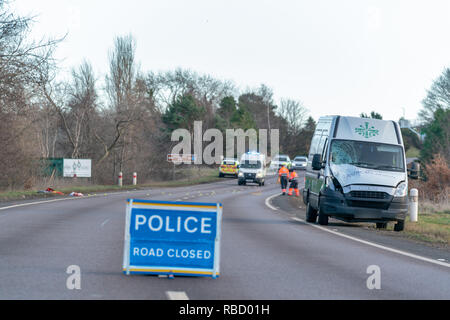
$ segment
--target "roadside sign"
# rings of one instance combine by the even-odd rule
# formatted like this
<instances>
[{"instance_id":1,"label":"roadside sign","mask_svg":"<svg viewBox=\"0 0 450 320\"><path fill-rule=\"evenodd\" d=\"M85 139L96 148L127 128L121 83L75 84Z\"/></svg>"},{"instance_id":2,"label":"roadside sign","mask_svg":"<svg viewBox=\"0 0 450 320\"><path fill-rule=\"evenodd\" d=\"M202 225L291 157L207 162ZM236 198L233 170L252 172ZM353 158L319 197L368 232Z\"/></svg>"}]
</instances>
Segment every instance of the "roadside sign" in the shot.
<instances>
[{"instance_id":1,"label":"roadside sign","mask_svg":"<svg viewBox=\"0 0 450 320\"><path fill-rule=\"evenodd\" d=\"M66 177L91 177L91 159L63 159L63 176Z\"/></svg>"},{"instance_id":2,"label":"roadside sign","mask_svg":"<svg viewBox=\"0 0 450 320\"><path fill-rule=\"evenodd\" d=\"M195 162L195 155L193 154L168 154L167 157L167 161L175 164L179 164L183 163L188 164Z\"/></svg>"},{"instance_id":3,"label":"roadside sign","mask_svg":"<svg viewBox=\"0 0 450 320\"><path fill-rule=\"evenodd\" d=\"M124 274L150 274L216 277L220 275L220 248L222 209L221 203L202 203L128 199L127 203L126 214L123 268Z\"/></svg>"}]
</instances>

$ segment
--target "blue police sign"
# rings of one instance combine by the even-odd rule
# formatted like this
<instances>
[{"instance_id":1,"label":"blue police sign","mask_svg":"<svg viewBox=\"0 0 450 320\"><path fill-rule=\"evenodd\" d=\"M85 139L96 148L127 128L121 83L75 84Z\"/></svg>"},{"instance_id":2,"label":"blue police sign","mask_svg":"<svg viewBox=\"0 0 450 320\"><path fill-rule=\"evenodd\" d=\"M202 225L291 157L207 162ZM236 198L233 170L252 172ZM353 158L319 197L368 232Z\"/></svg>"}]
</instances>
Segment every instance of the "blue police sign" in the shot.
<instances>
[{"instance_id":1,"label":"blue police sign","mask_svg":"<svg viewBox=\"0 0 450 320\"><path fill-rule=\"evenodd\" d=\"M160 201L129 199L127 203L123 265L123 271L127 274L133 273L202 276L210 276L214 278L219 277L221 223L222 217L222 205L218 203L200 203Z\"/></svg>"}]
</instances>

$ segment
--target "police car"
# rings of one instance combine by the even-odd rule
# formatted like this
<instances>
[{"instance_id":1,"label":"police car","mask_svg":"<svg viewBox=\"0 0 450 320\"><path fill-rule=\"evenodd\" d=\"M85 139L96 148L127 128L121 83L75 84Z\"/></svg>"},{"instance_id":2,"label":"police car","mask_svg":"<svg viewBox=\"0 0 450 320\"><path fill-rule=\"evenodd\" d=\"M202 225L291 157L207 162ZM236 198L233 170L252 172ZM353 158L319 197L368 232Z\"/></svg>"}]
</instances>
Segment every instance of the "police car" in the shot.
<instances>
[{"instance_id":1,"label":"police car","mask_svg":"<svg viewBox=\"0 0 450 320\"><path fill-rule=\"evenodd\" d=\"M236 177L238 176L239 168L239 163L240 162L235 159L224 159L221 163L219 167L219 177L223 177L227 175L232 175Z\"/></svg>"}]
</instances>

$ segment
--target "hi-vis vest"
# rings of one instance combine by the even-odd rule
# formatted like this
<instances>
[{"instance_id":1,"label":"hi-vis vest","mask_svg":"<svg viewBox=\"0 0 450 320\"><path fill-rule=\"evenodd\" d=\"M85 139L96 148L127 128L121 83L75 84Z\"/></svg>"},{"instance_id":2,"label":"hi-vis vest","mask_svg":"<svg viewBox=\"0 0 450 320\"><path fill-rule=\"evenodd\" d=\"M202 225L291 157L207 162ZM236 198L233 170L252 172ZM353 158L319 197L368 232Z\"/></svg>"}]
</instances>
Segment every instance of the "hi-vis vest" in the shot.
<instances>
[{"instance_id":1,"label":"hi-vis vest","mask_svg":"<svg viewBox=\"0 0 450 320\"><path fill-rule=\"evenodd\" d=\"M279 172L279 176L283 176L288 177L289 173L289 170L285 167L281 167L283 168L280 168Z\"/></svg>"},{"instance_id":2,"label":"hi-vis vest","mask_svg":"<svg viewBox=\"0 0 450 320\"><path fill-rule=\"evenodd\" d=\"M295 180L298 176L296 172L294 171L290 172L290 174L289 179L291 180Z\"/></svg>"}]
</instances>

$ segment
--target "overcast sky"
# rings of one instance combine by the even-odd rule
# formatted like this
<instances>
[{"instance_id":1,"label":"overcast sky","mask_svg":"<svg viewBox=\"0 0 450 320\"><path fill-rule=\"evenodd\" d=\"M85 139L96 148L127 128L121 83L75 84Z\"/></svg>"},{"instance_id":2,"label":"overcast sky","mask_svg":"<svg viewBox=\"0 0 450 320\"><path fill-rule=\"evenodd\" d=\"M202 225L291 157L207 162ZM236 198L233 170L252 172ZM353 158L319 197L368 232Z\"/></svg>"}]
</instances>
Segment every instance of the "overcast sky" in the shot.
<instances>
[{"instance_id":1,"label":"overcast sky","mask_svg":"<svg viewBox=\"0 0 450 320\"><path fill-rule=\"evenodd\" d=\"M433 80L439 76L445 67L450 67L450 0L413 1L409 0L338 0L320 1L204 0L15 0L13 6L19 14L36 15L33 31L33 37L68 35L57 51L56 58L65 60L61 64L65 70L79 65L84 58L91 62L99 79L103 78L108 69L107 57L115 36L131 33L137 41L136 55L142 71L166 71L180 67L232 81L241 88L256 87L263 83L273 89L276 101L283 97L302 101L316 120L320 115L335 114L358 116L362 112L369 113L373 110L382 114L385 119L397 120L405 113L407 118L414 119L421 108L421 102Z\"/></svg>"}]
</instances>

